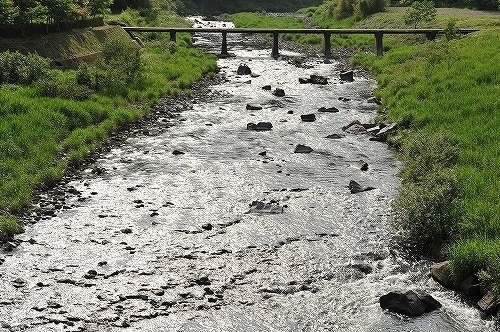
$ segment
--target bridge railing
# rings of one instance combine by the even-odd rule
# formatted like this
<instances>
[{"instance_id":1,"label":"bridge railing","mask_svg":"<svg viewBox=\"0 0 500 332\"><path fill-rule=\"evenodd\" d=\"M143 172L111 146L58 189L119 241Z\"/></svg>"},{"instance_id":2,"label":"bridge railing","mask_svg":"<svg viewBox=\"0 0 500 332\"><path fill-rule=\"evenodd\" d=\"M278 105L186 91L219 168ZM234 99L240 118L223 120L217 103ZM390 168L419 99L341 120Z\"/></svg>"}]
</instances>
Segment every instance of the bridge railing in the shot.
<instances>
[{"instance_id":1,"label":"bridge railing","mask_svg":"<svg viewBox=\"0 0 500 332\"><path fill-rule=\"evenodd\" d=\"M168 32L170 35L170 40L176 42L176 33L180 32L199 33L222 33L222 38L221 55L228 56L227 45L227 33L246 33L250 34L257 33L269 33L273 34L273 39L272 56L276 59L279 55L278 42L280 33L297 34L322 34L324 37L324 53L325 57L331 57L331 43L330 39L333 34L372 34L375 38L374 53L379 56L383 54L383 34L422 34L426 36L428 40L433 40L439 34L443 33L445 29L278 29L256 28L181 28L155 27L123 27L123 29L129 33L136 32ZM461 34L466 34L478 31L474 29L460 29L456 31Z\"/></svg>"}]
</instances>

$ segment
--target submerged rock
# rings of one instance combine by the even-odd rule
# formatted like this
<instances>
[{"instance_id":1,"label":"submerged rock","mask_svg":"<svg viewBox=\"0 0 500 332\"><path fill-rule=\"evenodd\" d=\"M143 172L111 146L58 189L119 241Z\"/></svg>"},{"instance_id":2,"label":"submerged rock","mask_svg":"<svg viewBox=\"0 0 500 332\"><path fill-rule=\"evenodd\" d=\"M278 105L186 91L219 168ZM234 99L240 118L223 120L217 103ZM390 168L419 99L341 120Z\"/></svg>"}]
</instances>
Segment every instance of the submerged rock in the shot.
<instances>
[{"instance_id":1,"label":"submerged rock","mask_svg":"<svg viewBox=\"0 0 500 332\"><path fill-rule=\"evenodd\" d=\"M273 95L277 96L278 97L283 97L285 96L285 92L284 89L280 88L276 88L273 93Z\"/></svg>"},{"instance_id":2,"label":"submerged rock","mask_svg":"<svg viewBox=\"0 0 500 332\"><path fill-rule=\"evenodd\" d=\"M343 81L349 82L353 82L354 80L354 76L353 78L354 72L352 70L350 71L348 71L340 73L340 79Z\"/></svg>"},{"instance_id":3,"label":"submerged rock","mask_svg":"<svg viewBox=\"0 0 500 332\"><path fill-rule=\"evenodd\" d=\"M258 104L249 103L246 105L246 109L249 110L262 110L262 105Z\"/></svg>"},{"instance_id":4,"label":"submerged rock","mask_svg":"<svg viewBox=\"0 0 500 332\"><path fill-rule=\"evenodd\" d=\"M261 88L264 90L269 90L269 92L272 88L271 85L266 85Z\"/></svg>"},{"instance_id":5,"label":"submerged rock","mask_svg":"<svg viewBox=\"0 0 500 332\"><path fill-rule=\"evenodd\" d=\"M374 187L362 187L360 184L353 180L351 180L348 187L351 193L351 194L355 194L361 192L367 191L375 189Z\"/></svg>"},{"instance_id":6,"label":"submerged rock","mask_svg":"<svg viewBox=\"0 0 500 332\"><path fill-rule=\"evenodd\" d=\"M331 107L327 108L326 107L322 107L317 110L320 112L331 113L335 113L339 112L339 109L335 107Z\"/></svg>"},{"instance_id":7,"label":"submerged rock","mask_svg":"<svg viewBox=\"0 0 500 332\"><path fill-rule=\"evenodd\" d=\"M253 201L250 206L250 209L245 213L262 213L279 214L283 213L283 206L280 206L276 204L270 203L265 203L261 201Z\"/></svg>"},{"instance_id":8,"label":"submerged rock","mask_svg":"<svg viewBox=\"0 0 500 332\"><path fill-rule=\"evenodd\" d=\"M299 78L299 83L302 84L308 84L306 83L314 84L325 85L328 83L328 79L326 77L318 75L313 75L315 74L311 75L310 74L310 78Z\"/></svg>"},{"instance_id":9,"label":"submerged rock","mask_svg":"<svg viewBox=\"0 0 500 332\"><path fill-rule=\"evenodd\" d=\"M272 125L270 122L258 122L257 124L253 123L248 123L247 126L247 130L258 131L267 131L271 130L273 126Z\"/></svg>"},{"instance_id":10,"label":"submerged rock","mask_svg":"<svg viewBox=\"0 0 500 332\"><path fill-rule=\"evenodd\" d=\"M381 296L379 301L382 309L412 317L421 315L432 311L441 307L442 305L430 295L410 290L404 293L400 292L391 292L385 295Z\"/></svg>"},{"instance_id":11,"label":"submerged rock","mask_svg":"<svg viewBox=\"0 0 500 332\"><path fill-rule=\"evenodd\" d=\"M240 64L237 70L237 74L240 75L250 75L251 73L251 69L246 64L242 64L241 66Z\"/></svg>"},{"instance_id":12,"label":"submerged rock","mask_svg":"<svg viewBox=\"0 0 500 332\"><path fill-rule=\"evenodd\" d=\"M335 134L331 134L325 137L325 138L332 139L340 139L346 136L342 135L334 133Z\"/></svg>"},{"instance_id":13,"label":"submerged rock","mask_svg":"<svg viewBox=\"0 0 500 332\"><path fill-rule=\"evenodd\" d=\"M313 122L317 119L316 118L315 114L303 114L305 115L301 115L301 120L305 122Z\"/></svg>"},{"instance_id":14,"label":"submerged rock","mask_svg":"<svg viewBox=\"0 0 500 332\"><path fill-rule=\"evenodd\" d=\"M305 145L299 144L295 147L294 153L309 153L313 151L314 150L310 147Z\"/></svg>"}]
</instances>

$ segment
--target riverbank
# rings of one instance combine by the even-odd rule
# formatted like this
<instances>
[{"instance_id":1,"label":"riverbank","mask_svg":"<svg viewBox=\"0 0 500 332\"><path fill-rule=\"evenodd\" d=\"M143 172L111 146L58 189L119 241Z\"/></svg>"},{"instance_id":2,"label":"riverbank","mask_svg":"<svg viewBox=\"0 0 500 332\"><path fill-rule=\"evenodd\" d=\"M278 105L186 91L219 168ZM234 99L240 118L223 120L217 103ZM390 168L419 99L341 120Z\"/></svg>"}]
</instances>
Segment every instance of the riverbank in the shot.
<instances>
[{"instance_id":1,"label":"riverbank","mask_svg":"<svg viewBox=\"0 0 500 332\"><path fill-rule=\"evenodd\" d=\"M160 97L166 94L176 95L188 91L191 84L207 74L217 71L216 56L204 54L191 46L189 38L181 38L176 45L152 41L142 52L141 57L144 62L141 67L138 81L119 84L114 92L109 90L110 84L104 84L107 88L105 92L93 91L76 83L76 77L81 74L76 70L70 69L63 71L56 69L50 69L51 80L57 82L58 87L79 87L85 94L77 100L72 99L78 91L71 91L69 98L60 95L51 97L41 96L37 85L4 84L0 90L0 100L3 112L0 117L0 131L4 139L0 151L0 172L2 179L0 186L0 237L6 240L21 230L12 215L30 207L33 193L39 188L51 188L62 178L69 167L80 164L82 160L105 142L113 131L148 114L151 106L157 103ZM89 40L85 40L86 33L80 33L79 38L81 44L86 46L85 53L100 53L104 45L117 41L137 45L120 27L108 27L113 33L100 33L102 40L96 39L93 31ZM63 49L70 53L73 47L63 35L59 38L52 36L52 50ZM95 79L109 79L105 77L119 71L117 67L116 71L110 70L101 73ZM64 45L56 45L58 40ZM120 34L121 38L117 39L116 34ZM69 56L65 53L64 58Z\"/></svg>"}]
</instances>

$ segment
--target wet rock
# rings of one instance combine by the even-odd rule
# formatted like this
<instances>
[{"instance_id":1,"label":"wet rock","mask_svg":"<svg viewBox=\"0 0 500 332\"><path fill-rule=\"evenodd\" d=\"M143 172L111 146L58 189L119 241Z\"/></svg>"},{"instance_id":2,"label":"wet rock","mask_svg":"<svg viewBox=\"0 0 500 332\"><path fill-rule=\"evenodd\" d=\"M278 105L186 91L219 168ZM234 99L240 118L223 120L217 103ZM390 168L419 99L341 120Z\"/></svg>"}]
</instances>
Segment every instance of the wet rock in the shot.
<instances>
[{"instance_id":1,"label":"wet rock","mask_svg":"<svg viewBox=\"0 0 500 332\"><path fill-rule=\"evenodd\" d=\"M353 268L363 273L363 274L367 274L372 273L373 269L373 267L371 264L364 262L355 262L348 265L350 266L348 267Z\"/></svg>"},{"instance_id":2,"label":"wet rock","mask_svg":"<svg viewBox=\"0 0 500 332\"><path fill-rule=\"evenodd\" d=\"M240 75L249 75L251 74L251 70L248 65L244 64L241 65L240 64L237 70L237 74Z\"/></svg>"},{"instance_id":3,"label":"wet rock","mask_svg":"<svg viewBox=\"0 0 500 332\"><path fill-rule=\"evenodd\" d=\"M353 82L354 80L354 73L351 69L351 71L347 71L340 73L340 80L347 82Z\"/></svg>"},{"instance_id":4,"label":"wet rock","mask_svg":"<svg viewBox=\"0 0 500 332\"><path fill-rule=\"evenodd\" d=\"M386 126L379 130L375 135L377 138L385 140L388 135L396 132L397 128L397 123L393 123L391 124Z\"/></svg>"},{"instance_id":5,"label":"wet rock","mask_svg":"<svg viewBox=\"0 0 500 332\"><path fill-rule=\"evenodd\" d=\"M262 110L262 105L258 104L249 103L246 105L246 109L249 110Z\"/></svg>"},{"instance_id":6,"label":"wet rock","mask_svg":"<svg viewBox=\"0 0 500 332\"><path fill-rule=\"evenodd\" d=\"M101 175L105 173L106 171L106 169L101 167L96 166L92 169L91 173L97 175Z\"/></svg>"},{"instance_id":7,"label":"wet rock","mask_svg":"<svg viewBox=\"0 0 500 332\"><path fill-rule=\"evenodd\" d=\"M391 292L380 297L380 305L382 309L412 317L421 315L437 309L441 307L441 304L430 295L410 290L404 293L400 292Z\"/></svg>"},{"instance_id":8,"label":"wet rock","mask_svg":"<svg viewBox=\"0 0 500 332\"><path fill-rule=\"evenodd\" d=\"M58 283L59 283L75 285L78 283L76 282L78 281L67 278L62 278L64 279L59 279L55 281Z\"/></svg>"},{"instance_id":9,"label":"wet rock","mask_svg":"<svg viewBox=\"0 0 500 332\"><path fill-rule=\"evenodd\" d=\"M313 122L317 119L316 118L315 114L303 114L305 115L301 115L301 120L305 122Z\"/></svg>"},{"instance_id":10,"label":"wet rock","mask_svg":"<svg viewBox=\"0 0 500 332\"><path fill-rule=\"evenodd\" d=\"M382 104L380 100L378 98L374 97L371 97L367 99L368 104L369 103L371 103L375 104L380 105Z\"/></svg>"},{"instance_id":11,"label":"wet rock","mask_svg":"<svg viewBox=\"0 0 500 332\"><path fill-rule=\"evenodd\" d=\"M332 139L340 139L346 136L338 134L334 133L336 134L332 134L325 137L325 138Z\"/></svg>"},{"instance_id":12,"label":"wet rock","mask_svg":"<svg viewBox=\"0 0 500 332\"><path fill-rule=\"evenodd\" d=\"M314 150L310 147L305 145L299 144L295 147L294 153L310 153Z\"/></svg>"},{"instance_id":13,"label":"wet rock","mask_svg":"<svg viewBox=\"0 0 500 332\"><path fill-rule=\"evenodd\" d=\"M247 130L258 131L267 131L271 130L273 126L272 125L270 122L258 122L257 124L253 123L248 123L247 126Z\"/></svg>"},{"instance_id":14,"label":"wet rock","mask_svg":"<svg viewBox=\"0 0 500 332\"><path fill-rule=\"evenodd\" d=\"M352 195L358 193L375 189L374 187L362 187L360 184L353 180L351 180L348 187Z\"/></svg>"},{"instance_id":15,"label":"wet rock","mask_svg":"<svg viewBox=\"0 0 500 332\"><path fill-rule=\"evenodd\" d=\"M343 102L347 102L351 101L351 99L346 97L339 97L338 100Z\"/></svg>"},{"instance_id":16,"label":"wet rock","mask_svg":"<svg viewBox=\"0 0 500 332\"><path fill-rule=\"evenodd\" d=\"M286 113L289 114L294 114L294 111L290 110Z\"/></svg>"},{"instance_id":17,"label":"wet rock","mask_svg":"<svg viewBox=\"0 0 500 332\"><path fill-rule=\"evenodd\" d=\"M345 131L354 134L363 134L367 132L366 128L357 120L356 120L341 128Z\"/></svg>"},{"instance_id":18,"label":"wet rock","mask_svg":"<svg viewBox=\"0 0 500 332\"><path fill-rule=\"evenodd\" d=\"M451 266L451 262L449 261L446 261L442 262L433 264L430 268L430 275L433 279L444 287L449 289L453 287L453 283Z\"/></svg>"},{"instance_id":19,"label":"wet rock","mask_svg":"<svg viewBox=\"0 0 500 332\"><path fill-rule=\"evenodd\" d=\"M198 285L202 285L206 286L211 285L211 282L207 276L203 276L199 278L194 280L194 282Z\"/></svg>"},{"instance_id":20,"label":"wet rock","mask_svg":"<svg viewBox=\"0 0 500 332\"><path fill-rule=\"evenodd\" d=\"M472 299L476 298L480 296L480 282L476 275L472 275L460 283L459 288L465 295Z\"/></svg>"},{"instance_id":21,"label":"wet rock","mask_svg":"<svg viewBox=\"0 0 500 332\"><path fill-rule=\"evenodd\" d=\"M126 234L130 234L132 233L132 229L130 228L123 228L125 229L121 229L120 232Z\"/></svg>"},{"instance_id":22,"label":"wet rock","mask_svg":"<svg viewBox=\"0 0 500 332\"><path fill-rule=\"evenodd\" d=\"M273 95L277 96L278 97L284 97L285 95L285 91L281 88L276 88L273 93Z\"/></svg>"},{"instance_id":23,"label":"wet rock","mask_svg":"<svg viewBox=\"0 0 500 332\"><path fill-rule=\"evenodd\" d=\"M250 206L250 209L245 213L263 213L278 214L283 213L283 207L276 204L270 203L265 203L261 201L253 201Z\"/></svg>"},{"instance_id":24,"label":"wet rock","mask_svg":"<svg viewBox=\"0 0 500 332\"><path fill-rule=\"evenodd\" d=\"M271 85L266 85L261 88L264 90L268 90L269 92L272 88Z\"/></svg>"},{"instance_id":25,"label":"wet rock","mask_svg":"<svg viewBox=\"0 0 500 332\"><path fill-rule=\"evenodd\" d=\"M206 223L202 225L201 228L208 231L213 229L213 225L210 223Z\"/></svg>"},{"instance_id":26,"label":"wet rock","mask_svg":"<svg viewBox=\"0 0 500 332\"><path fill-rule=\"evenodd\" d=\"M47 303L47 307L50 308L57 309L62 307L62 305L61 304L57 302L52 300L48 300Z\"/></svg>"},{"instance_id":27,"label":"wet rock","mask_svg":"<svg viewBox=\"0 0 500 332\"><path fill-rule=\"evenodd\" d=\"M498 298L493 292L489 291L478 301L477 306L484 312L489 315L495 315L498 311L500 303L499 302Z\"/></svg>"},{"instance_id":28,"label":"wet rock","mask_svg":"<svg viewBox=\"0 0 500 332\"><path fill-rule=\"evenodd\" d=\"M366 161L360 160L354 163L355 168L356 167L363 171L367 171L369 167L368 163L364 162Z\"/></svg>"},{"instance_id":29,"label":"wet rock","mask_svg":"<svg viewBox=\"0 0 500 332\"><path fill-rule=\"evenodd\" d=\"M331 107L327 108L326 107L322 107L317 110L320 112L331 113L335 113L339 112L339 109L335 107Z\"/></svg>"},{"instance_id":30,"label":"wet rock","mask_svg":"<svg viewBox=\"0 0 500 332\"><path fill-rule=\"evenodd\" d=\"M262 156L266 156L267 152L265 151L261 151L263 152L258 153L258 155Z\"/></svg>"},{"instance_id":31,"label":"wet rock","mask_svg":"<svg viewBox=\"0 0 500 332\"><path fill-rule=\"evenodd\" d=\"M17 288L20 288L26 286L27 282L27 281L22 278L19 277L12 281L12 285Z\"/></svg>"},{"instance_id":32,"label":"wet rock","mask_svg":"<svg viewBox=\"0 0 500 332\"><path fill-rule=\"evenodd\" d=\"M302 84L314 84L325 85L328 83L328 79L326 77L318 75L316 75L312 74L309 78L299 78L299 83Z\"/></svg>"},{"instance_id":33,"label":"wet rock","mask_svg":"<svg viewBox=\"0 0 500 332\"><path fill-rule=\"evenodd\" d=\"M151 291L154 295L158 296L162 296L166 293L165 292L163 289L152 289Z\"/></svg>"},{"instance_id":34,"label":"wet rock","mask_svg":"<svg viewBox=\"0 0 500 332\"><path fill-rule=\"evenodd\" d=\"M89 270L84 276L85 279L92 279L96 277L97 275L97 271L95 270Z\"/></svg>"},{"instance_id":35,"label":"wet rock","mask_svg":"<svg viewBox=\"0 0 500 332\"><path fill-rule=\"evenodd\" d=\"M174 150L172 153L172 154L177 156L178 155L182 155L186 153L183 152L178 150Z\"/></svg>"}]
</instances>

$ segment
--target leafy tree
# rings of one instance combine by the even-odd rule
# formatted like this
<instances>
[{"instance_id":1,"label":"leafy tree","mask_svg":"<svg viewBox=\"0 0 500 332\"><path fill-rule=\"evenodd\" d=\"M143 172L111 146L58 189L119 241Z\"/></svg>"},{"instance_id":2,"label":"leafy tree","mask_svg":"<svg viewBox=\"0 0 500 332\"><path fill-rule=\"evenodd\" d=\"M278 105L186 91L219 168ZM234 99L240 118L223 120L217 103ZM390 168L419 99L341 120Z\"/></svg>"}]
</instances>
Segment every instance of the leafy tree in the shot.
<instances>
[{"instance_id":1,"label":"leafy tree","mask_svg":"<svg viewBox=\"0 0 500 332\"><path fill-rule=\"evenodd\" d=\"M411 7L409 7L405 13L405 24L413 26L415 29L422 22L430 22L434 20L437 15L437 11L433 2L429 0L417 0L412 3Z\"/></svg>"},{"instance_id":2,"label":"leafy tree","mask_svg":"<svg viewBox=\"0 0 500 332\"><path fill-rule=\"evenodd\" d=\"M0 25L8 25L13 23L13 19L15 11L14 5L12 1L13 0L0 0Z\"/></svg>"},{"instance_id":3,"label":"leafy tree","mask_svg":"<svg viewBox=\"0 0 500 332\"><path fill-rule=\"evenodd\" d=\"M69 19L73 10L73 4L71 0L41 0L41 4L47 7L48 15L54 22L59 23Z\"/></svg>"},{"instance_id":4,"label":"leafy tree","mask_svg":"<svg viewBox=\"0 0 500 332\"><path fill-rule=\"evenodd\" d=\"M94 18L98 16L102 16L110 10L110 7L113 2L113 0L89 0L88 4L89 14Z\"/></svg>"},{"instance_id":5,"label":"leafy tree","mask_svg":"<svg viewBox=\"0 0 500 332\"><path fill-rule=\"evenodd\" d=\"M13 0L14 5L16 10L16 13L14 17L14 21L15 23L23 25L23 24L31 22L33 18L32 19L33 12L35 7L39 5L36 1L32 0Z\"/></svg>"}]
</instances>

